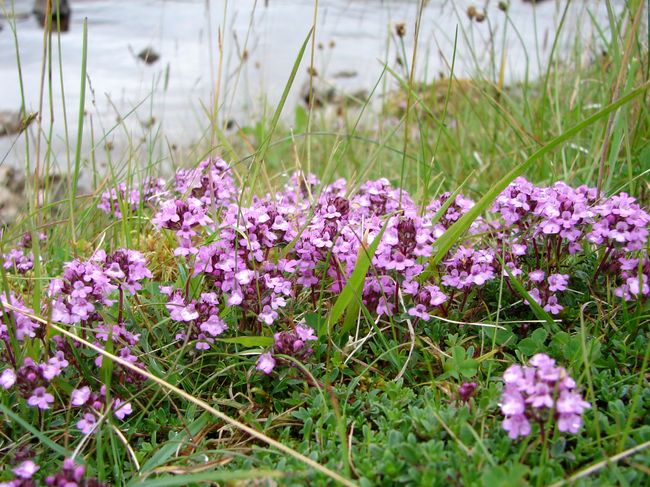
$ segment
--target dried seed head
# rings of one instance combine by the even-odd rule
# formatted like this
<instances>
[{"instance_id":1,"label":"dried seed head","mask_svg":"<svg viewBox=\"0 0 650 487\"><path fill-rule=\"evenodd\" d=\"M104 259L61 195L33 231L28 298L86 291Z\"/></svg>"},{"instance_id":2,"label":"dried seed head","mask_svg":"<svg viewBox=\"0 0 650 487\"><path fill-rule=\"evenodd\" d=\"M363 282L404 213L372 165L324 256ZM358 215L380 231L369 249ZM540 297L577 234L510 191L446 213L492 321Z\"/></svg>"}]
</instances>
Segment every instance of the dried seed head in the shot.
<instances>
[{"instance_id":1,"label":"dried seed head","mask_svg":"<svg viewBox=\"0 0 650 487\"><path fill-rule=\"evenodd\" d=\"M397 36L401 38L405 37L406 31L406 26L404 22L400 22L395 25L395 31Z\"/></svg>"}]
</instances>

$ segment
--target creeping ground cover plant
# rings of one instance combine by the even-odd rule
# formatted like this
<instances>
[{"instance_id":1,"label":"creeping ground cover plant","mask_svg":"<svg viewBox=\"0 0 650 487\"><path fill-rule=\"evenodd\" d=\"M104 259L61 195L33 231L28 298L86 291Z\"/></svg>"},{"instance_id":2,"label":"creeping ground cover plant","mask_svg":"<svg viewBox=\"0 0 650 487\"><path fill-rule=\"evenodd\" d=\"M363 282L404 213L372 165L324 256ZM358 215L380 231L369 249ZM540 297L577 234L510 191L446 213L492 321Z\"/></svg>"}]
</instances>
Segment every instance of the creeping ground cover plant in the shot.
<instances>
[{"instance_id":1,"label":"creeping ground cover plant","mask_svg":"<svg viewBox=\"0 0 650 487\"><path fill-rule=\"evenodd\" d=\"M1 411L5 418L3 435L15 438L27 430L44 442L26 439L5 452L9 469L1 474L4 486L112 484L117 474L104 458L124 449L118 468L141 480L191 472L219 463L228 471L273 468L281 474L304 469L300 454L280 461L245 435L194 407L210 404L279 439L335 472L346 457L375 442L393 445L386 450L368 449L366 458L344 468L367 485L396 483L431 485L433 473L425 466L407 474L407 465L443 464L447 472L460 471L468 483L479 482L479 470L467 471L462 456L485 455L489 475L543 476L584 465L590 442L603 443L613 424L623 421L617 400L643 406L649 397L620 376L621 390L605 385L596 370L626 347L634 347L640 358L649 343L641 327L629 330L628 344L587 329L587 316L608 303L626 316L646 308L650 297L649 214L637 200L624 192L605 196L593 188L562 183L541 187L521 177L514 180L435 266L431 265L438 239L475 205L467 195L444 193L422 204L385 178L353 185L342 179L327 183L297 171L280 191L245 199L229 164L220 158L208 158L194 168L178 170L171 181L146 180L138 187L120 186L104 191L95 211L117 228L130 217L145 220L144 235L131 235L125 247L117 236L100 239L73 259L61 263L41 262L50 274L38 298L25 279L35 272L30 234L2 254L8 290L0 296ZM626 425L628 438L648 438L648 425L642 422ZM219 445L225 441L241 444L247 455L224 453ZM344 296L351 296L337 322L328 318ZM184 404L169 391L192 390L194 400ZM381 369L397 370L395 384L388 386ZM302 483L312 473L304 471L288 482ZM56 448L57 462L47 461L49 448ZM623 327L611 314L611 329ZM322 470L312 481L325 484ZM154 453L155 444L167 455Z\"/></svg>"}]
</instances>

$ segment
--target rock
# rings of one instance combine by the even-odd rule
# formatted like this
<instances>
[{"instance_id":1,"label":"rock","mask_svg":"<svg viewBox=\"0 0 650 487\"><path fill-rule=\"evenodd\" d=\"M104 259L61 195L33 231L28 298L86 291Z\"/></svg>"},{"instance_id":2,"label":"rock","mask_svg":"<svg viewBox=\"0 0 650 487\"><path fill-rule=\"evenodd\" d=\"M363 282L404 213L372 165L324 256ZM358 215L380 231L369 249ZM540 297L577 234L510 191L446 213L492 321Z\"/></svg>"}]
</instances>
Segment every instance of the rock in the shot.
<instances>
[{"instance_id":1,"label":"rock","mask_svg":"<svg viewBox=\"0 0 650 487\"><path fill-rule=\"evenodd\" d=\"M300 98L306 106L310 106L310 88L311 90L311 100L314 108L320 108L333 103L337 96L337 89L332 85L324 81L319 77L314 76L310 79L307 79L303 84L300 91Z\"/></svg>"},{"instance_id":2,"label":"rock","mask_svg":"<svg viewBox=\"0 0 650 487\"><path fill-rule=\"evenodd\" d=\"M51 0L51 10L52 30L57 30L57 7L58 9L58 16L60 19L60 27L61 32L67 32L69 29L69 23L71 14L71 10L69 5L68 0ZM41 27L44 27L46 23L47 7L47 0L35 0L33 10L38 22Z\"/></svg>"},{"instance_id":3,"label":"rock","mask_svg":"<svg viewBox=\"0 0 650 487\"><path fill-rule=\"evenodd\" d=\"M24 175L17 170L3 165L0 168L0 225L12 224L24 207L26 202L24 195L25 183L26 183Z\"/></svg>"},{"instance_id":4,"label":"rock","mask_svg":"<svg viewBox=\"0 0 650 487\"><path fill-rule=\"evenodd\" d=\"M355 70L343 70L336 73L335 73L333 77L337 79L346 79L353 78L357 76L358 76L358 72Z\"/></svg>"},{"instance_id":5,"label":"rock","mask_svg":"<svg viewBox=\"0 0 650 487\"><path fill-rule=\"evenodd\" d=\"M0 136L18 134L25 130L37 116L37 113L30 113L24 119L21 115L20 111L13 112L9 111L0 111Z\"/></svg>"},{"instance_id":6,"label":"rock","mask_svg":"<svg viewBox=\"0 0 650 487\"><path fill-rule=\"evenodd\" d=\"M19 215L25 211L27 207L27 180L23 170L2 165L0 168L0 226L13 224L18 219ZM67 176L59 174L51 174L45 179L41 179L38 200L41 204L46 200L46 196L42 187L48 187L47 198L47 202L54 202L63 200L65 198L69 180ZM78 190L80 193L84 192L83 188Z\"/></svg>"},{"instance_id":7,"label":"rock","mask_svg":"<svg viewBox=\"0 0 650 487\"><path fill-rule=\"evenodd\" d=\"M322 77L316 76L311 77L311 85L313 104L313 108L322 108L328 106L333 106L339 108L347 106L364 104L369 94L366 89L360 89L353 92L345 92L336 87L333 82L325 80ZM310 90L310 81L308 78L303 84L300 91L300 100L307 106L309 106Z\"/></svg>"},{"instance_id":8,"label":"rock","mask_svg":"<svg viewBox=\"0 0 650 487\"><path fill-rule=\"evenodd\" d=\"M147 64L152 64L159 60L160 56L152 47L147 47L140 51L137 55L138 58Z\"/></svg>"}]
</instances>

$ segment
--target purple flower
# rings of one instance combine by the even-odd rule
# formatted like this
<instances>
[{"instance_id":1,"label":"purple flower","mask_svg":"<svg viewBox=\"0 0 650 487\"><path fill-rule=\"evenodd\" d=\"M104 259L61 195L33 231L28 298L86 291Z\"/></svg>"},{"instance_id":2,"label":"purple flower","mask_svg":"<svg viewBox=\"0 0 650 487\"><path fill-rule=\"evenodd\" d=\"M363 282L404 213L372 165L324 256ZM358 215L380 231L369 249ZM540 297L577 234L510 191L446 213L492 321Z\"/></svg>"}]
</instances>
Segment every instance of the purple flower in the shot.
<instances>
[{"instance_id":1,"label":"purple flower","mask_svg":"<svg viewBox=\"0 0 650 487\"><path fill-rule=\"evenodd\" d=\"M462 402L467 402L473 396L475 391L477 387L477 383L473 382L463 382L459 388L458 393L460 398Z\"/></svg>"},{"instance_id":2,"label":"purple flower","mask_svg":"<svg viewBox=\"0 0 650 487\"><path fill-rule=\"evenodd\" d=\"M120 183L116 188L112 188L102 193L102 200L96 207L118 219L122 219L122 208L126 208L133 212L138 210L139 206L152 199L163 191L165 181L160 178L157 179L147 178L136 188L133 187L129 189L126 184Z\"/></svg>"},{"instance_id":3,"label":"purple flower","mask_svg":"<svg viewBox=\"0 0 650 487\"><path fill-rule=\"evenodd\" d=\"M90 398L91 394L91 389L87 386L83 386L82 388L73 390L71 394L71 402L72 406L76 406L77 407L82 406L86 404Z\"/></svg>"},{"instance_id":4,"label":"purple flower","mask_svg":"<svg viewBox=\"0 0 650 487\"><path fill-rule=\"evenodd\" d=\"M103 251L96 252L90 260L100 265L106 275L116 287L126 289L130 294L134 294L142 288L140 281L146 278L153 278L152 274L147 267L147 262L144 256L138 251L126 249L120 249L107 256Z\"/></svg>"},{"instance_id":5,"label":"purple flower","mask_svg":"<svg viewBox=\"0 0 650 487\"><path fill-rule=\"evenodd\" d=\"M50 381L61 373L63 369L69 365L69 363L66 359L62 351L57 351L54 357L50 358L47 364L42 364L41 367L43 377L49 381Z\"/></svg>"},{"instance_id":6,"label":"purple flower","mask_svg":"<svg viewBox=\"0 0 650 487\"><path fill-rule=\"evenodd\" d=\"M492 251L488 249L476 249L460 246L451 259L445 261L445 265L447 274L442 277L442 283L447 286L459 289L467 289L474 286L480 286L495 277L495 269L493 265L494 260L494 255Z\"/></svg>"},{"instance_id":7,"label":"purple flower","mask_svg":"<svg viewBox=\"0 0 650 487\"><path fill-rule=\"evenodd\" d=\"M548 277L549 290L553 292L566 290L569 279L569 275L565 274L553 274Z\"/></svg>"},{"instance_id":8,"label":"purple flower","mask_svg":"<svg viewBox=\"0 0 650 487\"><path fill-rule=\"evenodd\" d=\"M215 293L202 293L199 300L192 300L187 302L181 290L165 289L163 294L167 294L169 298L168 302L166 306L170 313L171 318L176 321L185 322L189 324L188 328L190 336L189 338L196 341L195 348L199 350L208 350L216 337L222 334L228 327L224 320L219 317L220 310L218 306L219 302ZM177 340L183 340L187 339L187 333L181 333L177 335Z\"/></svg>"},{"instance_id":9,"label":"purple flower","mask_svg":"<svg viewBox=\"0 0 650 487\"><path fill-rule=\"evenodd\" d=\"M650 222L650 215L637 204L635 199L624 193L620 194L607 199L595 208L598 218L594 224L592 230L588 233L587 238L591 242L609 247L621 247L628 251L641 250L647 241L648 233L648 226Z\"/></svg>"},{"instance_id":10,"label":"purple flower","mask_svg":"<svg viewBox=\"0 0 650 487\"><path fill-rule=\"evenodd\" d=\"M14 474L18 477L22 479L30 479L38 471L40 467L31 460L26 460L12 470Z\"/></svg>"},{"instance_id":11,"label":"purple flower","mask_svg":"<svg viewBox=\"0 0 650 487\"><path fill-rule=\"evenodd\" d=\"M312 327L305 326L298 324L295 328L296 333L299 338L303 341L312 341L317 340L317 338L314 331Z\"/></svg>"},{"instance_id":12,"label":"purple flower","mask_svg":"<svg viewBox=\"0 0 650 487\"><path fill-rule=\"evenodd\" d=\"M561 311L563 310L563 306L559 304L557 297L555 295L551 295L548 299L547 303L543 306L543 309L548 312L552 314L557 314Z\"/></svg>"},{"instance_id":13,"label":"purple flower","mask_svg":"<svg viewBox=\"0 0 650 487\"><path fill-rule=\"evenodd\" d=\"M574 391L576 384L563 368L557 366L554 360L545 354L539 353L530 358L529 366L512 365L502 374L505 385L502 394L500 404L501 411L504 415L503 428L508 432L509 438L514 439L531 433L531 420L541 424L546 422L548 415L552 413L560 431L565 432L577 433L582 423L582 413L591 406L583 400L581 395Z\"/></svg>"},{"instance_id":14,"label":"purple flower","mask_svg":"<svg viewBox=\"0 0 650 487\"><path fill-rule=\"evenodd\" d=\"M583 423L581 416L577 414L560 414L558 420L558 427L559 431L564 432L569 432L573 434L577 434Z\"/></svg>"},{"instance_id":15,"label":"purple flower","mask_svg":"<svg viewBox=\"0 0 650 487\"><path fill-rule=\"evenodd\" d=\"M94 429L97 422L95 416L91 413L84 413L83 418L76 423L77 428L85 435L88 435L92 433Z\"/></svg>"},{"instance_id":16,"label":"purple flower","mask_svg":"<svg viewBox=\"0 0 650 487\"><path fill-rule=\"evenodd\" d=\"M417 304L416 306L408 309L408 314L411 316L417 317L427 322L430 318L429 312L428 314L427 309L423 304Z\"/></svg>"},{"instance_id":17,"label":"purple flower","mask_svg":"<svg viewBox=\"0 0 650 487\"><path fill-rule=\"evenodd\" d=\"M125 417L133 412L132 406L129 402L123 403L120 399L116 399L113 407L114 411L114 415L120 420L124 420Z\"/></svg>"},{"instance_id":18,"label":"purple flower","mask_svg":"<svg viewBox=\"0 0 650 487\"><path fill-rule=\"evenodd\" d=\"M14 370L9 368L4 370L0 375L0 386L7 390L11 388L15 384L16 380L16 375Z\"/></svg>"},{"instance_id":19,"label":"purple flower","mask_svg":"<svg viewBox=\"0 0 650 487\"><path fill-rule=\"evenodd\" d=\"M201 323L200 330L204 332L213 337L215 337L221 334L228 328L226 324L222 319L215 315L212 315L207 318L205 322Z\"/></svg>"},{"instance_id":20,"label":"purple flower","mask_svg":"<svg viewBox=\"0 0 650 487\"><path fill-rule=\"evenodd\" d=\"M531 431L531 427L530 423L524 414L517 414L515 415L507 416L504 420L502 424L503 428L508 432L508 436L512 439L516 439L520 436L527 436Z\"/></svg>"},{"instance_id":21,"label":"purple flower","mask_svg":"<svg viewBox=\"0 0 650 487\"><path fill-rule=\"evenodd\" d=\"M276 364L276 360L273 357L269 351L260 355L257 362L256 369L259 370L268 375L272 372Z\"/></svg>"},{"instance_id":22,"label":"purple flower","mask_svg":"<svg viewBox=\"0 0 650 487\"><path fill-rule=\"evenodd\" d=\"M34 262L34 257L32 252L26 253L24 249L18 249L14 248L7 254L3 254L2 257L4 260L3 265L4 269L9 270L13 269L20 273L25 273L33 268Z\"/></svg>"},{"instance_id":23,"label":"purple flower","mask_svg":"<svg viewBox=\"0 0 650 487\"><path fill-rule=\"evenodd\" d=\"M4 340L6 344L9 340L9 335L6 327L15 325L15 336L17 340L22 342L27 338L35 338L41 331L40 325L36 322L28 318L27 314L32 314L33 310L25 306L22 300L12 293L9 294L9 302L7 302L5 293L1 293L0 300L2 307L0 307L0 340ZM7 303L18 311L15 311L7 309Z\"/></svg>"},{"instance_id":24,"label":"purple flower","mask_svg":"<svg viewBox=\"0 0 650 487\"><path fill-rule=\"evenodd\" d=\"M77 465L72 458L66 458L63 462L61 470L54 475L45 478L45 485L55 487L76 487L80 486L95 487L101 487L104 485L94 478L85 478L85 468L81 465Z\"/></svg>"},{"instance_id":25,"label":"purple flower","mask_svg":"<svg viewBox=\"0 0 650 487\"><path fill-rule=\"evenodd\" d=\"M54 402L54 396L48 393L45 388L41 386L33 390L32 394L27 401L28 405L44 410L49 408L50 404Z\"/></svg>"},{"instance_id":26,"label":"purple flower","mask_svg":"<svg viewBox=\"0 0 650 487\"><path fill-rule=\"evenodd\" d=\"M564 389L560 394L556 404L557 411L561 414L574 414L581 415L583 411L591 407L589 403L583 400L581 395Z\"/></svg>"},{"instance_id":27,"label":"purple flower","mask_svg":"<svg viewBox=\"0 0 650 487\"><path fill-rule=\"evenodd\" d=\"M513 388L506 388L501 398L500 407L503 414L507 416L518 415L523 414L525 407L525 403L524 398L520 392Z\"/></svg>"}]
</instances>

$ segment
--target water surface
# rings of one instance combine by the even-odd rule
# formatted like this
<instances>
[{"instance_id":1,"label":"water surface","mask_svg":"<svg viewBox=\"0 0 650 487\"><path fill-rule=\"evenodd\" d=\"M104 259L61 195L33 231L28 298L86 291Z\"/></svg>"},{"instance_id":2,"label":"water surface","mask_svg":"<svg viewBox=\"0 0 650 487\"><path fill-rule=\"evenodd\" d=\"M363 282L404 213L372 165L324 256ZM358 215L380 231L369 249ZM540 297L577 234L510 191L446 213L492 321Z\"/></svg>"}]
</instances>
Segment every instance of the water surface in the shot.
<instances>
[{"instance_id":1,"label":"water surface","mask_svg":"<svg viewBox=\"0 0 650 487\"><path fill-rule=\"evenodd\" d=\"M48 127L51 111L55 119L52 146L60 166L65 167L65 132L63 122L63 94L65 98L70 136L74 141L79 100L83 18L88 20L88 74L84 154L88 156L91 117L96 138L115 127L116 121L125 118L125 124L112 131L108 138L118 151L126 148L127 140L136 141L147 134L147 127L163 131L170 143L182 146L198 138L209 123L208 111L213 102L220 57L222 62L219 120L235 119L240 125L259 116L263 109L262 94L272 106L280 96L301 45L309 31L315 13L313 0L238 0L234 1L182 0L73 0L70 31L60 35L63 91L60 80L57 36L53 46L52 109L46 92L43 124ZM465 13L472 1L429 0L423 12L416 73L420 80L449 74L454 50L454 34L458 32L455 72L460 78L477 74L494 78L505 50L507 82L538 76L545 66L566 1L546 1L534 7L520 0L512 0L507 17L493 1L489 3L483 23L472 22ZM384 62L397 71L405 69L396 59L405 57L395 32L395 24L405 22L404 52L409 63L419 2L404 0L319 0L316 27L315 66L320 75L345 92L371 88L380 76ZM32 0L0 0L0 11L10 17L14 12L27 111L38 111L42 61L43 31L29 14ZM583 39L585 59L597 51L598 43L590 17L607 24L604 1L576 2L570 4L562 36L558 40L558 51L564 54L577 34ZM14 110L20 107L21 93L12 31L6 19L0 32L0 110ZM0 137L0 162L23 166L25 146L22 138L15 143L15 137ZM299 99L299 88L308 78L309 50L288 101L287 114ZM145 65L135 54L150 46L161 56L155 64Z\"/></svg>"}]
</instances>

